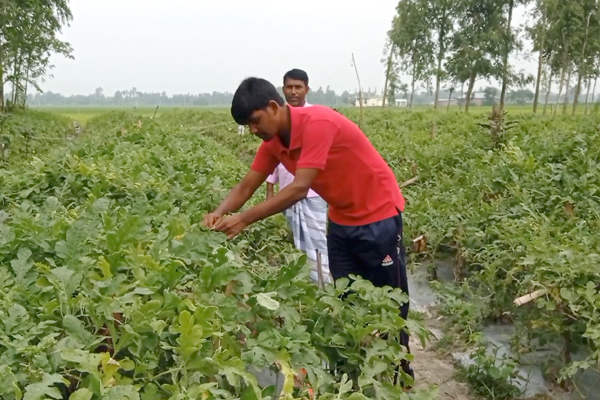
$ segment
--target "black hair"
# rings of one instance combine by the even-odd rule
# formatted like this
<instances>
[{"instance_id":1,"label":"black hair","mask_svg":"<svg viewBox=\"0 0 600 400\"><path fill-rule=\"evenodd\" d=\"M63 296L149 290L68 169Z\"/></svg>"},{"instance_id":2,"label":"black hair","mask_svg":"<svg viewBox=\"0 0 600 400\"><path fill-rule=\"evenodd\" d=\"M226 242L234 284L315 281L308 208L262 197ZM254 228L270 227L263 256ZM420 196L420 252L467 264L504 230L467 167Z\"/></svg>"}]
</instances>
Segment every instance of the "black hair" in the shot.
<instances>
[{"instance_id":1,"label":"black hair","mask_svg":"<svg viewBox=\"0 0 600 400\"><path fill-rule=\"evenodd\" d=\"M305 71L298 69L292 69L285 74L283 80L283 81L284 86L286 81L288 79L300 80L301 81L308 87L309 79L307 74Z\"/></svg>"},{"instance_id":2,"label":"black hair","mask_svg":"<svg viewBox=\"0 0 600 400\"><path fill-rule=\"evenodd\" d=\"M250 117L254 111L266 109L271 101L274 101L281 106L285 104L283 99L273 84L262 78L251 77L245 79L239 86L233 97L231 111L232 116L237 124L242 125L247 125Z\"/></svg>"}]
</instances>

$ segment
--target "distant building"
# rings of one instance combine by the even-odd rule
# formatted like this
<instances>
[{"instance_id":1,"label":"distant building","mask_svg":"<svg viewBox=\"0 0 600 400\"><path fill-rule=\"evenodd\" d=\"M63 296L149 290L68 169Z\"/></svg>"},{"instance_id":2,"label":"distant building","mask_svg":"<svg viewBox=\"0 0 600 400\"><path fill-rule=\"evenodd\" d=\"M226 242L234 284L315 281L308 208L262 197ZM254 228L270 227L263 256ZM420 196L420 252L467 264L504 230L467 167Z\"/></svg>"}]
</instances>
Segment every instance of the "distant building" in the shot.
<instances>
[{"instance_id":1,"label":"distant building","mask_svg":"<svg viewBox=\"0 0 600 400\"><path fill-rule=\"evenodd\" d=\"M438 99L438 106L440 107L444 106L447 107L448 105L451 106L455 106L458 104L458 100L455 98L447 99L449 98L442 98Z\"/></svg>"},{"instance_id":2,"label":"distant building","mask_svg":"<svg viewBox=\"0 0 600 400\"><path fill-rule=\"evenodd\" d=\"M363 107L383 107L383 97L366 97L362 99ZM408 103L406 99L395 99L394 106L401 107L406 107ZM360 106L360 102L358 97L354 100L356 108ZM387 101L386 100L386 105L389 105Z\"/></svg>"},{"instance_id":3,"label":"distant building","mask_svg":"<svg viewBox=\"0 0 600 400\"><path fill-rule=\"evenodd\" d=\"M383 98L379 97L370 97L368 98L363 98L362 101L363 106L368 107L381 107L383 104ZM360 100L358 96L355 100L355 106L358 107L360 106Z\"/></svg>"},{"instance_id":4,"label":"distant building","mask_svg":"<svg viewBox=\"0 0 600 400\"><path fill-rule=\"evenodd\" d=\"M473 106L479 106L483 105L486 100L485 93L483 92L474 92L471 96L470 105ZM457 99L457 103L460 105L465 105L466 101L466 95L458 98ZM494 100L497 102L499 98L498 96L495 96Z\"/></svg>"}]
</instances>

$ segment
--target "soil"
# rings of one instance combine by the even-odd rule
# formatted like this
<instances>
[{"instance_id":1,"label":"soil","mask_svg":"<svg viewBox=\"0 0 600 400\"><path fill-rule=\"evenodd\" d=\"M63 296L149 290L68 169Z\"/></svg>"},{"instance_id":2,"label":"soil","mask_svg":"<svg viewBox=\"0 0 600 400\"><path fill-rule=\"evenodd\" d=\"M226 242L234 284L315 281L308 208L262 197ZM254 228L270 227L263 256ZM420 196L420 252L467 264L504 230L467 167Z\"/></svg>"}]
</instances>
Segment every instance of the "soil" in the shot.
<instances>
[{"instance_id":1,"label":"soil","mask_svg":"<svg viewBox=\"0 0 600 400\"><path fill-rule=\"evenodd\" d=\"M474 400L478 398L469 394L469 390L466 384L456 380L454 364L452 359L443 355L434 348L433 343L429 342L425 349L417 339L411 338L410 348L413 355L414 353L414 360L411 364L415 372L415 389L426 388L435 384L438 388L438 399L443 400Z\"/></svg>"}]
</instances>

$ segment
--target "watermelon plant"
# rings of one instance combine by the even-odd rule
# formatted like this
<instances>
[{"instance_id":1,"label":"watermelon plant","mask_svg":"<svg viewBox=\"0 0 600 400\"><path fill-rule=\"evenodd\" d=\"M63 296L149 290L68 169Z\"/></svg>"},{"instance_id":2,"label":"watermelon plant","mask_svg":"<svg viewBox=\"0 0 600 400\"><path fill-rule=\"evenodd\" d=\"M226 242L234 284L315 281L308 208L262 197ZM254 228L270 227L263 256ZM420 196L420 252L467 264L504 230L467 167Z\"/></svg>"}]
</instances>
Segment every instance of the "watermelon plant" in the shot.
<instances>
[{"instance_id":1,"label":"watermelon plant","mask_svg":"<svg viewBox=\"0 0 600 400\"><path fill-rule=\"evenodd\" d=\"M600 361L600 326L598 322L600 255L600 240L597 233L600 228L600 121L599 115L552 117L530 115L509 115L511 130L503 130L502 141L497 140L498 135L490 135L488 116L456 113L377 111L368 114L366 132L396 172L400 183L419 177L402 190L409 201L405 216L407 236L427 242L412 258L435 265L441 259L451 260L456 283L470 303L469 308L451 310L454 327L470 321L475 324L495 322L515 324L519 328L514 342L518 355L551 345L560 349L549 362L561 370L557 377L569 387L569 380L580 370L597 366ZM533 293L542 294L529 303L517 306L514 299ZM436 127L436 135L431 134L432 120ZM461 299L453 288L452 298ZM442 301L443 306L459 303Z\"/></svg>"},{"instance_id":2,"label":"watermelon plant","mask_svg":"<svg viewBox=\"0 0 600 400\"><path fill-rule=\"evenodd\" d=\"M309 281L305 260L286 240L285 221L280 216L252 226L234 243L198 225L203 214L214 207L247 168L240 152L257 144L247 137L241 146L228 146L215 135L229 136L226 119L209 113L196 116L168 115L163 119L140 118L124 113L111 113L90 121L78 139L42 142L43 137L70 137L72 125L44 115L44 122L27 129L44 144L33 151L13 153L0 173L0 398L8 400L69 399L73 400L298 399L426 399L435 397L435 390L404 392L399 383L411 384L409 376L395 377L396 366L404 359L412 358L397 341L402 328L423 336L423 329L414 322L409 324L398 315L398 306L409 299L397 289L375 288L367 281L342 279L322 291ZM271 368L284 376L281 392L273 385L260 384L253 371ZM214 118L222 125L207 132L202 126L215 125Z\"/></svg>"}]
</instances>

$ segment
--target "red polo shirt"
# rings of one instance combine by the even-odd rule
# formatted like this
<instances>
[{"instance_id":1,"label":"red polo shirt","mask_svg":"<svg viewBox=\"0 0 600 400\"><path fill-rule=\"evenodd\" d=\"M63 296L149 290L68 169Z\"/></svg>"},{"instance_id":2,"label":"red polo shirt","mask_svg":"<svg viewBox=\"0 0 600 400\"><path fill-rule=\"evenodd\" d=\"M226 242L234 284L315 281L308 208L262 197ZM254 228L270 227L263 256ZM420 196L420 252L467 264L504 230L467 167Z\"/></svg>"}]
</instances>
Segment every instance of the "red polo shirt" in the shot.
<instances>
[{"instance_id":1,"label":"red polo shirt","mask_svg":"<svg viewBox=\"0 0 600 400\"><path fill-rule=\"evenodd\" d=\"M321 106L306 107L289 107L291 119L291 136L289 149L285 148L277 136L269 142L262 142L250 169L266 174L271 174L280 161L294 175L297 168L315 168L320 170L311 188L321 196L329 205L329 219L337 224L353 226L370 224L397 215L397 209L404 211L405 202L394 174L385 161L356 124L330 108Z\"/></svg>"}]
</instances>

